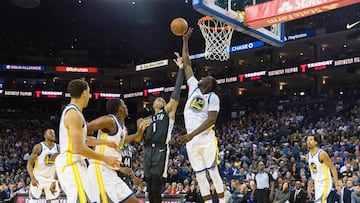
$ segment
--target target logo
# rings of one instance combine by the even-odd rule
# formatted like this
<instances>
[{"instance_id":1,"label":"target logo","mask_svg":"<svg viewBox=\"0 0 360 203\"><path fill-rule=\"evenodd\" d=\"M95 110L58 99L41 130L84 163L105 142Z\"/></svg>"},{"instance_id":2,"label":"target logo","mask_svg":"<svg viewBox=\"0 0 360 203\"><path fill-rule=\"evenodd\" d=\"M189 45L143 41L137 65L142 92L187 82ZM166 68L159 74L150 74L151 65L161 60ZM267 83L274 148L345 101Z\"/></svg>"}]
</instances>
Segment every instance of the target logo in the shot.
<instances>
[{"instance_id":1,"label":"target logo","mask_svg":"<svg viewBox=\"0 0 360 203\"><path fill-rule=\"evenodd\" d=\"M293 7L295 6L291 5L292 4L288 1L284 1L286 2L283 2L281 6L278 10L278 13L290 12L291 11L295 8Z\"/></svg>"}]
</instances>

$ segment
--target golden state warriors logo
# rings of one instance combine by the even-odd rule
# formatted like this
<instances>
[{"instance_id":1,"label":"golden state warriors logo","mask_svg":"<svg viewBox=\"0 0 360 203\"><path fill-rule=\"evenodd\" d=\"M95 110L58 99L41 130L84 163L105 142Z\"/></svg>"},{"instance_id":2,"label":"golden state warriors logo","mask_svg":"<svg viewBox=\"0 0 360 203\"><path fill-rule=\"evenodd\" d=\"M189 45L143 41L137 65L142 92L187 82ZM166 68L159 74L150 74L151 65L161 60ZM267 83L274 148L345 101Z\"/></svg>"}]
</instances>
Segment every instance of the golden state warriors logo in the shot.
<instances>
[{"instance_id":1,"label":"golden state warriors logo","mask_svg":"<svg viewBox=\"0 0 360 203\"><path fill-rule=\"evenodd\" d=\"M205 102L205 100L203 98L199 97L194 97L190 104L190 107L195 110L199 111L203 109Z\"/></svg>"},{"instance_id":2,"label":"golden state warriors logo","mask_svg":"<svg viewBox=\"0 0 360 203\"><path fill-rule=\"evenodd\" d=\"M317 168L315 163L310 163L309 167L312 172L315 173L317 172Z\"/></svg>"},{"instance_id":3,"label":"golden state warriors logo","mask_svg":"<svg viewBox=\"0 0 360 203\"><path fill-rule=\"evenodd\" d=\"M45 165L53 165L54 163L54 158L52 158L52 154L50 153L46 155L44 159Z\"/></svg>"},{"instance_id":4,"label":"golden state warriors logo","mask_svg":"<svg viewBox=\"0 0 360 203\"><path fill-rule=\"evenodd\" d=\"M119 149L122 150L123 150L124 146L124 142L125 140L124 139L125 135L123 131L122 131L120 136Z\"/></svg>"}]
</instances>

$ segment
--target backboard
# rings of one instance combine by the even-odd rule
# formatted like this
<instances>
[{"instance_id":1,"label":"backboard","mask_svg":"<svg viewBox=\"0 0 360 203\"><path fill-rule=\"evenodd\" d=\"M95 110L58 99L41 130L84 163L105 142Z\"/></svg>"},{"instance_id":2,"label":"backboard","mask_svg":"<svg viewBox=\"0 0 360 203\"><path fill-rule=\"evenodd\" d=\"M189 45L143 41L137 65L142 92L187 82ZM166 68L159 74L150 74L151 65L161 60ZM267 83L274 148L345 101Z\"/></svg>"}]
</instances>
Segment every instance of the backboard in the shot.
<instances>
[{"instance_id":1,"label":"backboard","mask_svg":"<svg viewBox=\"0 0 360 203\"><path fill-rule=\"evenodd\" d=\"M236 4L239 2L243 2L246 0L193 0L193 8L202 14L210 16L233 27L234 29L238 31L259 39L271 45L276 46L283 46L284 42L284 38L285 28L284 23L273 25L272 26L258 29L255 29L244 25L244 6Z\"/></svg>"}]
</instances>

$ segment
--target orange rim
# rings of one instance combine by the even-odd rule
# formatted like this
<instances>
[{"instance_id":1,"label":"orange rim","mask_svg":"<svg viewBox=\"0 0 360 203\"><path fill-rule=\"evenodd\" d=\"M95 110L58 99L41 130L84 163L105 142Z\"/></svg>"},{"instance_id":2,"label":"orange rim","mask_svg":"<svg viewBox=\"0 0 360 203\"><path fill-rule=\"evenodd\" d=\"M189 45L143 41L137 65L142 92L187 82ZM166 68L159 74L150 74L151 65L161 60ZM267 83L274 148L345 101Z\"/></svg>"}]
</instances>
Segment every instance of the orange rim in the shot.
<instances>
[{"instance_id":1,"label":"orange rim","mask_svg":"<svg viewBox=\"0 0 360 203\"><path fill-rule=\"evenodd\" d=\"M228 30L232 29L232 27L227 25L227 26L222 27L218 27L214 28L216 27L202 25L201 23L205 21L211 21L215 19L210 16L205 16L203 17L198 20L198 24L200 27L204 27L211 30L224 30L222 29Z\"/></svg>"}]
</instances>

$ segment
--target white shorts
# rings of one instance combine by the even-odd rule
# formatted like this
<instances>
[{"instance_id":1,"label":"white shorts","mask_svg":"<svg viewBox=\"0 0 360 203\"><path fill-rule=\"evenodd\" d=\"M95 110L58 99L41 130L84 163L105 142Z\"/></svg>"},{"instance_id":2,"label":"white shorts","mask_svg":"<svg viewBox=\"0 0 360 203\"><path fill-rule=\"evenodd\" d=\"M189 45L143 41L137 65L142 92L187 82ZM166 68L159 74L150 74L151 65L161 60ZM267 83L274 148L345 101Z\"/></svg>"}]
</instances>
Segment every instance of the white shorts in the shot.
<instances>
[{"instance_id":1,"label":"white shorts","mask_svg":"<svg viewBox=\"0 0 360 203\"><path fill-rule=\"evenodd\" d=\"M61 186L65 193L67 198L67 202L72 203L77 203L75 202L83 203L87 203L88 198L92 202L99 202L100 198L93 183L91 181L88 174L85 161L83 160L67 164L66 159L66 153L58 155L55 161L57 175Z\"/></svg>"},{"instance_id":2,"label":"white shorts","mask_svg":"<svg viewBox=\"0 0 360 203\"><path fill-rule=\"evenodd\" d=\"M36 175L35 173L35 177L39 183L38 186L34 186L31 184L30 183L29 194L29 198L32 199L39 199L44 189L46 200L56 200L59 195L60 191L58 183L56 181L56 191L53 195L52 192L51 194L50 187L53 181L53 178L49 177L45 177L40 175Z\"/></svg>"},{"instance_id":3,"label":"white shorts","mask_svg":"<svg viewBox=\"0 0 360 203\"><path fill-rule=\"evenodd\" d=\"M189 142L186 145L187 152L188 154L189 160L194 171L195 172L200 172L214 167L219 163L218 152L217 139L213 130L212 131L211 129L209 133L203 133L196 136Z\"/></svg>"},{"instance_id":4,"label":"white shorts","mask_svg":"<svg viewBox=\"0 0 360 203\"><path fill-rule=\"evenodd\" d=\"M97 193L99 193L102 201L100 202L109 202L106 197L110 198L112 202L124 202L134 194L133 192L123 180L117 175L116 171L105 166L101 164L99 164L91 163L88 168L88 172L92 180L96 180L96 185Z\"/></svg>"},{"instance_id":5,"label":"white shorts","mask_svg":"<svg viewBox=\"0 0 360 203\"><path fill-rule=\"evenodd\" d=\"M325 203L327 202L327 198L331 191L332 187L332 180L330 179L326 181L314 181L314 185L315 197L314 203Z\"/></svg>"}]
</instances>

